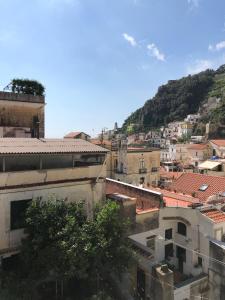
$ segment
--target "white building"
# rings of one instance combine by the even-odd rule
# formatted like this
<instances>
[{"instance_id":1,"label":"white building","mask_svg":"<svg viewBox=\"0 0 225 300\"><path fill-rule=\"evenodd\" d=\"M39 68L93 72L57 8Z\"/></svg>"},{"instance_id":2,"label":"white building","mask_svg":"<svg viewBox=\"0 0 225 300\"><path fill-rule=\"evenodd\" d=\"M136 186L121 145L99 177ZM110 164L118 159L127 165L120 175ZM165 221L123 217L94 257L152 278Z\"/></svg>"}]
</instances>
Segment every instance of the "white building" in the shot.
<instances>
[{"instance_id":1,"label":"white building","mask_svg":"<svg viewBox=\"0 0 225 300\"><path fill-rule=\"evenodd\" d=\"M213 292L213 288L209 286L208 275L210 263L210 243L212 240L221 242L225 231L225 213L211 206L197 209L179 207L169 207L161 208L159 212L159 227L156 229L132 235L129 237L140 255L137 272L137 292L146 298L142 299L150 299L159 300L164 299L171 300L196 299L196 297L209 299L209 292L212 298Z\"/></svg>"},{"instance_id":2,"label":"white building","mask_svg":"<svg viewBox=\"0 0 225 300\"><path fill-rule=\"evenodd\" d=\"M47 199L52 196L69 201L84 201L88 215L91 216L94 205L105 198L105 179L106 175L105 164L105 156L108 150L92 144L84 140L72 139L37 139L21 138L13 139L4 138L0 140L0 248L0 257L3 259L17 252L24 233L24 217L25 211L29 203L33 199Z\"/></svg>"}]
</instances>

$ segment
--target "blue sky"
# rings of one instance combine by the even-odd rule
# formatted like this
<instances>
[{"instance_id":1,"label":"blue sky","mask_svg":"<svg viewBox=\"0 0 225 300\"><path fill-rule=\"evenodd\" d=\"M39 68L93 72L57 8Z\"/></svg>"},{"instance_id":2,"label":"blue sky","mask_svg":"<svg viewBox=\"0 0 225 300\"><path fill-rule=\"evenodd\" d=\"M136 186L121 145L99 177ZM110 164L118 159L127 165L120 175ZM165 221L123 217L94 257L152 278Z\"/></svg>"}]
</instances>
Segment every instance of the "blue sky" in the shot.
<instances>
[{"instance_id":1,"label":"blue sky","mask_svg":"<svg viewBox=\"0 0 225 300\"><path fill-rule=\"evenodd\" d=\"M36 79L43 83L46 88L46 137L61 137L70 130L83 131L92 134L97 134L103 127L112 128L116 120L120 125L129 114L144 104L145 101L154 95L160 85L170 79L174 79L209 68L215 68L225 62L225 0L67 0L0 0L0 9L1 13L0 24L0 89L7 85L12 78L18 77Z\"/></svg>"}]
</instances>

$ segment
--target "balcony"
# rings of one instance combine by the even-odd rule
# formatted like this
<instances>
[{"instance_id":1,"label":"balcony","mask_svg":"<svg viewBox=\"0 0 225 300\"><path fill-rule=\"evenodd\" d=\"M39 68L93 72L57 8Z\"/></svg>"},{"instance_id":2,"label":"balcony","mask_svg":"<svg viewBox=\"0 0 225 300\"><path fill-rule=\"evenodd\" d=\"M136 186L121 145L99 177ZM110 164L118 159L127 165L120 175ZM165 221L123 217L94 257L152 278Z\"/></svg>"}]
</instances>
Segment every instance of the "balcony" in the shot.
<instances>
[{"instance_id":1,"label":"balcony","mask_svg":"<svg viewBox=\"0 0 225 300\"><path fill-rule=\"evenodd\" d=\"M140 168L139 170L139 174L146 174L147 172L147 168Z\"/></svg>"}]
</instances>

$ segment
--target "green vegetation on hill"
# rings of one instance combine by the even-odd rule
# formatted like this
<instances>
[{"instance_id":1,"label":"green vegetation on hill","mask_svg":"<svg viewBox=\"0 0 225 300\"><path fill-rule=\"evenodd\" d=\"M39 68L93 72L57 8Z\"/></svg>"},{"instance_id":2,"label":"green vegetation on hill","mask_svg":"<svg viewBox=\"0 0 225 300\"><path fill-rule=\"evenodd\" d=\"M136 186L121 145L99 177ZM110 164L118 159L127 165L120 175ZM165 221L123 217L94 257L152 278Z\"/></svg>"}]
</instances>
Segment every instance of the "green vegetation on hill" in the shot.
<instances>
[{"instance_id":1,"label":"green vegetation on hill","mask_svg":"<svg viewBox=\"0 0 225 300\"><path fill-rule=\"evenodd\" d=\"M197 113L203 104L206 103L208 98L213 98L212 102L219 98L221 99L217 108L212 109L209 114L205 114L203 109L203 114L202 123L210 122L216 124L225 124L225 64L215 71L213 70L207 70L195 75L190 75L177 80L170 80L167 84L160 86L155 96L151 99L147 100L143 107L138 109L126 119L123 125L123 130L127 132L131 132L146 131L153 128L157 128L170 122L183 120L188 114Z\"/></svg>"}]
</instances>

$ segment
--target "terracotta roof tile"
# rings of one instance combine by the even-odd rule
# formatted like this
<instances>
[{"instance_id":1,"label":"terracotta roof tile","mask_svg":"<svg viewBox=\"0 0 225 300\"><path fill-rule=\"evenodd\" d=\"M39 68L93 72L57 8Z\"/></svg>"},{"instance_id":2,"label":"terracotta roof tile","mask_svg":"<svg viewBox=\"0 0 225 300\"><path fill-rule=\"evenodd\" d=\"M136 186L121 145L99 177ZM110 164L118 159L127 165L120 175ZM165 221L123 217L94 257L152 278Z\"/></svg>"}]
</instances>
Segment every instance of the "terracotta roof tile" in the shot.
<instances>
[{"instance_id":1,"label":"terracotta roof tile","mask_svg":"<svg viewBox=\"0 0 225 300\"><path fill-rule=\"evenodd\" d=\"M71 132L69 133L63 137L66 138L76 138L78 136L82 133L88 136L90 136L83 132Z\"/></svg>"},{"instance_id":2,"label":"terracotta roof tile","mask_svg":"<svg viewBox=\"0 0 225 300\"><path fill-rule=\"evenodd\" d=\"M215 223L225 222L225 213L221 211L214 208L210 208L205 210L205 209L201 211L202 214L209 218Z\"/></svg>"},{"instance_id":3,"label":"terracotta roof tile","mask_svg":"<svg viewBox=\"0 0 225 300\"><path fill-rule=\"evenodd\" d=\"M163 199L167 207L189 207L192 202L182 200L173 198L172 197L168 197L164 196Z\"/></svg>"},{"instance_id":4,"label":"terracotta roof tile","mask_svg":"<svg viewBox=\"0 0 225 300\"><path fill-rule=\"evenodd\" d=\"M203 150L207 148L208 146L208 144L191 144L186 148L193 150Z\"/></svg>"},{"instance_id":5,"label":"terracotta roof tile","mask_svg":"<svg viewBox=\"0 0 225 300\"><path fill-rule=\"evenodd\" d=\"M206 202L207 198L220 192L224 192L225 190L225 177L213 176L206 175L193 173L183 173L183 175L181 176L175 181L171 184L170 189L172 191L180 192L191 195L195 192L195 197L200 199L201 202ZM199 190L202 185L204 185L204 184L208 186L204 191Z\"/></svg>"},{"instance_id":6,"label":"terracotta roof tile","mask_svg":"<svg viewBox=\"0 0 225 300\"><path fill-rule=\"evenodd\" d=\"M221 147L225 147L225 139L223 140L211 140L209 141L216 145L220 147L221 145Z\"/></svg>"}]
</instances>

